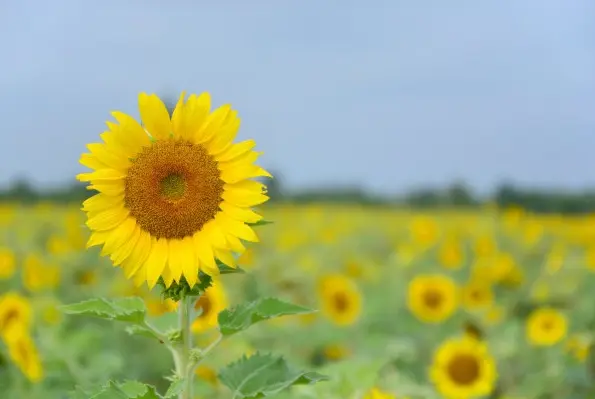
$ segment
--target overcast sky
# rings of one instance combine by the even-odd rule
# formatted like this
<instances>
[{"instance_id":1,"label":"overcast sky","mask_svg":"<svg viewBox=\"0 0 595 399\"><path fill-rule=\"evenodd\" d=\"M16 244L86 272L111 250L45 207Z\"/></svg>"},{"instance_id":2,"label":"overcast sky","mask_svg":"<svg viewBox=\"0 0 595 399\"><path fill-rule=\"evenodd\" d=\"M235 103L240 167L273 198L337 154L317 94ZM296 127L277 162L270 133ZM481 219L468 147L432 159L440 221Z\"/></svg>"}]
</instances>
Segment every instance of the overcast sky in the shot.
<instances>
[{"instance_id":1,"label":"overcast sky","mask_svg":"<svg viewBox=\"0 0 595 399\"><path fill-rule=\"evenodd\" d=\"M70 181L84 168L78 164L79 153L103 131L110 111L117 109L136 115L138 91L169 93L211 91L216 104L231 102L242 118L241 139L254 137L265 154L261 164L282 172L284 184L292 188L339 184L361 184L376 191L397 192L425 184L442 184L462 178L483 192L504 179L540 186L580 187L595 186L595 0L407 1L403 0L317 1L160 1L0 0L0 106L1 112L0 185L18 176L28 176L45 186Z\"/></svg>"}]
</instances>

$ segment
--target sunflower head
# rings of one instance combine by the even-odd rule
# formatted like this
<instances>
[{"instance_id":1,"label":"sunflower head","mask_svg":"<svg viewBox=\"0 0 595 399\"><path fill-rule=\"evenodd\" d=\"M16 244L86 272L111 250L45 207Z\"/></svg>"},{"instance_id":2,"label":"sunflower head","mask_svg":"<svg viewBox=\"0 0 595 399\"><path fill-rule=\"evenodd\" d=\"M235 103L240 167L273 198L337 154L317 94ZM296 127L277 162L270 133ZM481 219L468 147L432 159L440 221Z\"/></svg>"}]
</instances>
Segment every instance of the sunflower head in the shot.
<instances>
[{"instance_id":1,"label":"sunflower head","mask_svg":"<svg viewBox=\"0 0 595 399\"><path fill-rule=\"evenodd\" d=\"M438 323L443 321L450 317L455 311L458 305L458 290L453 280L445 276L439 275L421 275L413 279L410 283L408 291L408 305L411 311L416 317L422 321L430 323Z\"/></svg>"},{"instance_id":2,"label":"sunflower head","mask_svg":"<svg viewBox=\"0 0 595 399\"><path fill-rule=\"evenodd\" d=\"M318 284L318 293L323 313L334 323L341 326L350 325L357 321L361 313L362 307L362 301L361 294L355 283L349 278L340 274L323 276Z\"/></svg>"},{"instance_id":3,"label":"sunflower head","mask_svg":"<svg viewBox=\"0 0 595 399\"><path fill-rule=\"evenodd\" d=\"M462 288L462 300L463 304L467 310L473 310L484 309L488 307L492 304L494 299L492 289L488 283L477 281L471 281Z\"/></svg>"},{"instance_id":4,"label":"sunflower head","mask_svg":"<svg viewBox=\"0 0 595 399\"><path fill-rule=\"evenodd\" d=\"M435 352L433 363L430 370L431 379L441 394L448 398L466 398L484 396L492 392L495 386L497 375L495 362L486 345L480 340L468 337L447 340Z\"/></svg>"},{"instance_id":5,"label":"sunflower head","mask_svg":"<svg viewBox=\"0 0 595 399\"><path fill-rule=\"evenodd\" d=\"M531 344L539 346L551 346L561 341L566 335L568 327L568 323L564 314L553 308L544 307L534 310L529 316L526 323L526 330L527 338Z\"/></svg>"},{"instance_id":6,"label":"sunflower head","mask_svg":"<svg viewBox=\"0 0 595 399\"><path fill-rule=\"evenodd\" d=\"M92 232L87 246L102 245L102 255L108 255L114 264L122 267L127 278L132 278L139 287L144 281L151 288L160 281L166 289L176 284L175 292L182 293L193 289L199 280L199 273L211 276L220 274L216 260L235 268L236 262L233 253L242 253L245 249L242 240L256 242L258 238L250 226L262 219L251 208L267 201L266 186L252 179L259 177L271 177L268 172L254 164L260 153L254 151L254 140L232 143L241 124L236 112L227 104L212 111L209 94L191 95L188 99L182 94L171 116L162 101L155 95L140 93L139 108L142 125L133 118L120 112L111 113L118 123L107 122L108 130L101 134L102 143L88 144L89 153L82 154L80 162L94 171L76 176L81 181L90 183L88 188L99 192L83 203L83 209L87 214L87 225Z\"/></svg>"},{"instance_id":7,"label":"sunflower head","mask_svg":"<svg viewBox=\"0 0 595 399\"><path fill-rule=\"evenodd\" d=\"M0 297L0 335L4 340L9 341L16 337L20 336L30 328L32 321L32 307L28 300L16 293L10 292Z\"/></svg>"},{"instance_id":8,"label":"sunflower head","mask_svg":"<svg viewBox=\"0 0 595 399\"><path fill-rule=\"evenodd\" d=\"M217 282L207 289L196 301L193 308L200 313L194 321L192 325L192 330L195 332L202 332L217 327L218 323L218 314L226 308L228 304L227 297L221 282Z\"/></svg>"}]
</instances>

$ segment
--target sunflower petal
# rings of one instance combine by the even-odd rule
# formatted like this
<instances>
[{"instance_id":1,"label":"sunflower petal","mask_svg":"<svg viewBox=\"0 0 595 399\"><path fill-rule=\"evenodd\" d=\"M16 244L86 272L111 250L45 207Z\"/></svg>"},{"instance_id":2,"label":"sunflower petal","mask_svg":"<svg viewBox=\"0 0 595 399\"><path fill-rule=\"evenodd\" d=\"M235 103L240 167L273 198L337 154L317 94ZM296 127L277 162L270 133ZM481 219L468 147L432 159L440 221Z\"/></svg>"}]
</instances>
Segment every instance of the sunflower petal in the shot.
<instances>
[{"instance_id":1,"label":"sunflower petal","mask_svg":"<svg viewBox=\"0 0 595 399\"><path fill-rule=\"evenodd\" d=\"M167 262L169 251L167 239L153 239L153 244L151 252L145 264L146 272L146 278L149 289L153 288L157 282Z\"/></svg>"},{"instance_id":2,"label":"sunflower petal","mask_svg":"<svg viewBox=\"0 0 595 399\"><path fill-rule=\"evenodd\" d=\"M246 153L251 151L256 145L256 142L251 139L239 143L233 144L223 152L216 157L219 162L227 162L232 161Z\"/></svg>"},{"instance_id":3,"label":"sunflower petal","mask_svg":"<svg viewBox=\"0 0 595 399\"><path fill-rule=\"evenodd\" d=\"M122 206L105 210L88 219L86 225L92 230L102 231L114 229L119 225L127 218L129 214L129 210Z\"/></svg>"},{"instance_id":4,"label":"sunflower petal","mask_svg":"<svg viewBox=\"0 0 595 399\"><path fill-rule=\"evenodd\" d=\"M221 171L221 178L224 182L229 183L236 183L241 181L247 179L258 177L272 177L272 175L264 169L256 165L250 165L246 167L239 169L227 169Z\"/></svg>"},{"instance_id":5,"label":"sunflower petal","mask_svg":"<svg viewBox=\"0 0 595 399\"><path fill-rule=\"evenodd\" d=\"M255 223L262 220L262 216L256 213L250 209L240 207L233 204L229 202L223 201L219 206L222 211L227 215L233 219L247 223Z\"/></svg>"},{"instance_id":6,"label":"sunflower petal","mask_svg":"<svg viewBox=\"0 0 595 399\"><path fill-rule=\"evenodd\" d=\"M231 106L227 104L216 109L209 115L207 117L204 123L199 130L195 133L194 138L194 143L202 143L206 142L212 138L216 133L218 133L225 121L228 115L231 110Z\"/></svg>"},{"instance_id":7,"label":"sunflower petal","mask_svg":"<svg viewBox=\"0 0 595 399\"><path fill-rule=\"evenodd\" d=\"M144 125L148 131L154 138L162 140L170 137L171 130L171 123L169 113L165 105L157 95L153 94L149 95L145 93L140 93L138 99L141 118Z\"/></svg>"}]
</instances>

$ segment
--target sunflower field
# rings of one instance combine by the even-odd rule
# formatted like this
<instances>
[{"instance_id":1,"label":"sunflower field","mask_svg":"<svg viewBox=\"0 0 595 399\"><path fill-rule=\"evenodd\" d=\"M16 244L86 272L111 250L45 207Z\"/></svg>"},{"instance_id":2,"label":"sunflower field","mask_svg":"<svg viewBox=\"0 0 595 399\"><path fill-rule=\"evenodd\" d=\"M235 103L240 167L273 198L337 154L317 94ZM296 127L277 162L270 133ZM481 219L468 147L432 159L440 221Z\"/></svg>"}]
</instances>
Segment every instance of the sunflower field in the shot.
<instances>
[{"instance_id":1,"label":"sunflower field","mask_svg":"<svg viewBox=\"0 0 595 399\"><path fill-rule=\"evenodd\" d=\"M595 326L595 304L588 295L595 287L595 217L536 216L519 209L443 210L426 211L328 204L306 205L271 204L261 207L265 218L275 222L259 228L260 244L246 247L237 262L246 273L219 276L194 306L203 312L191 323L196 342L207 344L215 338L219 311L252 298L273 296L319 311L265 321L222 342L196 370L195 391L196 398L241 398L220 382L218 371L242 355L281 353L294 365L329 376L327 380L314 385L298 385L270 397L287 398L411 398L594 398L595 365L590 356ZM59 306L93 297L117 298L135 295L143 298L153 324L166 328L175 316L175 303L128 281L96 247L85 249L89 234L79 204L69 206L44 203L33 206L5 203L0 210L0 334L0 398L5 399L79 398L86 389L107 381L142 380L164 391L170 383L162 377L174 368L166 349L157 341L140 335L120 324L63 314Z\"/></svg>"}]
</instances>

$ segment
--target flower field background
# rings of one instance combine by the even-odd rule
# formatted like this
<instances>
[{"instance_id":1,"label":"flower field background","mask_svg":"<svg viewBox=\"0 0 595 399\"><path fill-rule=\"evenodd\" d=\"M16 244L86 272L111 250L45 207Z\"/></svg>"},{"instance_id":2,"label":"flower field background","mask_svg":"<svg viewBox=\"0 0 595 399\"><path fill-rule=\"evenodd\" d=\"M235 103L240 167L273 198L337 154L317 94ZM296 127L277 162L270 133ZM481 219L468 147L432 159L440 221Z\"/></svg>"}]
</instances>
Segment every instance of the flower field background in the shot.
<instances>
[{"instance_id":1,"label":"flower field background","mask_svg":"<svg viewBox=\"0 0 595 399\"><path fill-rule=\"evenodd\" d=\"M310 205L285 205L277 203L263 207L264 218L275 222L258 228L260 244L248 247L238 260L244 274L222 275L195 306L203 310L192 326L197 342L205 347L216 337L217 313L245 300L273 296L320 311L312 314L285 317L260 323L250 330L226 339L197 370L196 393L198 398L230 398L234 394L216 378L220 369L243 354L279 352L294 365L330 376L330 380L315 385L296 386L273 397L284 398L458 398L471 397L508 398L589 398L595 396L595 366L589 357L595 323L595 304L590 297L595 285L595 216L538 216L517 208L499 209L490 206L469 210L414 210L402 208L328 204ZM0 331L4 340L0 348L0 398L66 398L75 386L91 387L109 380L137 379L165 390L170 383L161 377L173 369L167 350L157 340L135 334L124 325L63 314L59 306L95 297L116 298L133 295L143 297L153 324L166 329L176 321L173 303L130 283L95 247L85 250L88 234L79 204L68 206L45 203L37 205L2 205L0 212Z\"/></svg>"}]
</instances>

